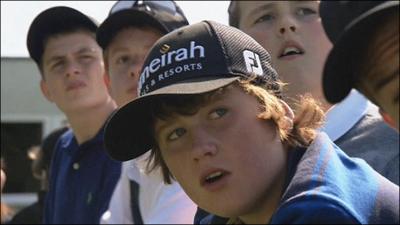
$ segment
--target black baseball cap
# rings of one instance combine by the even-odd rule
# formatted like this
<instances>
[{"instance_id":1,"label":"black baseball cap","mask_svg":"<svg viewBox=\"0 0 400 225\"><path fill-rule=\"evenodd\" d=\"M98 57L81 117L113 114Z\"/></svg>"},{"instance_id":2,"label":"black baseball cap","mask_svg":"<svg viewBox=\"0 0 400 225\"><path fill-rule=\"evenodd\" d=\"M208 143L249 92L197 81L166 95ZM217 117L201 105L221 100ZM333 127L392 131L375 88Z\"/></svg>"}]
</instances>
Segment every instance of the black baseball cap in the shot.
<instances>
[{"instance_id":1,"label":"black baseball cap","mask_svg":"<svg viewBox=\"0 0 400 225\"><path fill-rule=\"evenodd\" d=\"M206 93L228 85L240 79L253 78L255 83L266 87L280 97L281 90L278 84L278 75L271 65L271 58L268 52L252 38L238 29L210 21L203 21L195 24L183 27L164 36L154 44L143 66L138 87L139 97L122 107L111 116L106 125L105 132L105 146L110 156L115 160L124 161L138 157L152 148L153 141L150 130L151 118L150 119L151 103L155 98L174 95L186 95Z\"/></svg>"},{"instance_id":2,"label":"black baseball cap","mask_svg":"<svg viewBox=\"0 0 400 225\"><path fill-rule=\"evenodd\" d=\"M45 46L45 42L48 38L50 36L60 33L78 28L82 28L86 29L95 33L97 28L97 22L91 18L80 12L72 8L63 6L56 6L48 9L42 12L34 19L29 28L27 39L27 47L31 58L36 62L38 66L40 65Z\"/></svg>"},{"instance_id":3,"label":"black baseball cap","mask_svg":"<svg viewBox=\"0 0 400 225\"><path fill-rule=\"evenodd\" d=\"M323 86L324 94L328 101L332 103L337 103L344 99L349 93L354 86L355 77L359 75L356 71L356 67L362 58L363 50L368 44L369 37L372 33L382 22L386 15L399 12L399 1L321 1L320 6L320 14L325 31L328 37L334 45L327 58L323 73ZM393 28L398 30L398 27Z\"/></svg>"},{"instance_id":4,"label":"black baseball cap","mask_svg":"<svg viewBox=\"0 0 400 225\"><path fill-rule=\"evenodd\" d=\"M132 1L121 0L116 2L111 9L107 18L100 26L96 36L98 44L105 50L109 44L117 33L122 29L129 26L140 25L148 25L158 29L165 34L181 27L189 24L183 12L175 2L170 0L166 1L140 1L136 0Z\"/></svg>"}]
</instances>

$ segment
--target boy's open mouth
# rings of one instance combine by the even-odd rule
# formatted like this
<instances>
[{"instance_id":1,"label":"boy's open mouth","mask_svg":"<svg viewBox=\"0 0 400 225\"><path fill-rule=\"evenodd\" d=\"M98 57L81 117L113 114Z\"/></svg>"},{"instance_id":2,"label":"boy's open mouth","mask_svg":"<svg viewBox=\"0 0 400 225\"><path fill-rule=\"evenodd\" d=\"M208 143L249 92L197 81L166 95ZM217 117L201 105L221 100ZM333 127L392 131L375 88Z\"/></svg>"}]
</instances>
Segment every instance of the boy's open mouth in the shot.
<instances>
[{"instance_id":1,"label":"boy's open mouth","mask_svg":"<svg viewBox=\"0 0 400 225\"><path fill-rule=\"evenodd\" d=\"M211 174L205 178L205 183L212 183L218 180L224 176L222 175L224 175L222 171L218 171L216 172L215 172Z\"/></svg>"},{"instance_id":2,"label":"boy's open mouth","mask_svg":"<svg viewBox=\"0 0 400 225\"><path fill-rule=\"evenodd\" d=\"M289 47L285 48L281 54L280 54L278 58L281 58L286 56L295 55L303 55L304 53L304 51L296 47Z\"/></svg>"},{"instance_id":3,"label":"boy's open mouth","mask_svg":"<svg viewBox=\"0 0 400 225\"><path fill-rule=\"evenodd\" d=\"M231 174L230 173L224 170L220 169L214 169L212 170L207 172L202 176L201 177L200 183L202 187L204 187L210 191L214 191L220 189L218 188L222 187L225 182L223 182L227 176Z\"/></svg>"},{"instance_id":4,"label":"boy's open mouth","mask_svg":"<svg viewBox=\"0 0 400 225\"><path fill-rule=\"evenodd\" d=\"M280 49L278 53L278 59L280 59L291 56L296 55L302 55L306 52L305 51L302 45L296 41L292 40L288 40L283 43L282 44Z\"/></svg>"}]
</instances>

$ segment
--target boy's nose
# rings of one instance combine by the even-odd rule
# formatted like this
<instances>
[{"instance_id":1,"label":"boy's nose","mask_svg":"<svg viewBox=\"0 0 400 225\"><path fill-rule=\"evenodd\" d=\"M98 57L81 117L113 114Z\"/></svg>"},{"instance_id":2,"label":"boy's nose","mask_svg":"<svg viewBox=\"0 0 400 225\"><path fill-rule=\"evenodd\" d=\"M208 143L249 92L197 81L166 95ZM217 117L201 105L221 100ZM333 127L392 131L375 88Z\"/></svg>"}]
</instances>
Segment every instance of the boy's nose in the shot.
<instances>
[{"instance_id":1,"label":"boy's nose","mask_svg":"<svg viewBox=\"0 0 400 225\"><path fill-rule=\"evenodd\" d=\"M66 70L66 76L69 77L73 75L77 75L80 74L80 70L79 66L75 63L69 63Z\"/></svg>"},{"instance_id":2,"label":"boy's nose","mask_svg":"<svg viewBox=\"0 0 400 225\"><path fill-rule=\"evenodd\" d=\"M215 155L218 152L218 148L214 138L208 133L202 130L201 131L197 130L197 131L192 133L192 147L193 159L197 162L202 159L206 157L210 157Z\"/></svg>"},{"instance_id":3,"label":"boy's nose","mask_svg":"<svg viewBox=\"0 0 400 225\"><path fill-rule=\"evenodd\" d=\"M294 18L285 17L281 19L280 20L278 24L278 28L277 26L278 32L277 30L278 35L287 35L288 33L297 32L297 27L296 22Z\"/></svg>"},{"instance_id":4,"label":"boy's nose","mask_svg":"<svg viewBox=\"0 0 400 225\"><path fill-rule=\"evenodd\" d=\"M293 31L291 32L295 32L296 31L296 27L294 26L291 26L287 27L281 27L280 29L280 33L283 34L288 30Z\"/></svg>"}]
</instances>

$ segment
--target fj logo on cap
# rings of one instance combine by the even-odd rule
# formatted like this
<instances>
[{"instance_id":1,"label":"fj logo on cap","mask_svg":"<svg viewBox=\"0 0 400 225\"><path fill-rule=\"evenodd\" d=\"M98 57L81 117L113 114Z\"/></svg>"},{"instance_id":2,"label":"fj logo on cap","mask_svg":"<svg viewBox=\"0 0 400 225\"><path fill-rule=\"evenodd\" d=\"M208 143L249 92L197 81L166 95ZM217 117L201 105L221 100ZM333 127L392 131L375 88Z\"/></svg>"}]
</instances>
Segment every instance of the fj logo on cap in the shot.
<instances>
[{"instance_id":1,"label":"fj logo on cap","mask_svg":"<svg viewBox=\"0 0 400 225\"><path fill-rule=\"evenodd\" d=\"M254 73L258 75L263 75L263 71L260 60L259 55L251 51L247 50L245 50L244 52L243 50L243 55L246 66L247 71L251 73Z\"/></svg>"}]
</instances>

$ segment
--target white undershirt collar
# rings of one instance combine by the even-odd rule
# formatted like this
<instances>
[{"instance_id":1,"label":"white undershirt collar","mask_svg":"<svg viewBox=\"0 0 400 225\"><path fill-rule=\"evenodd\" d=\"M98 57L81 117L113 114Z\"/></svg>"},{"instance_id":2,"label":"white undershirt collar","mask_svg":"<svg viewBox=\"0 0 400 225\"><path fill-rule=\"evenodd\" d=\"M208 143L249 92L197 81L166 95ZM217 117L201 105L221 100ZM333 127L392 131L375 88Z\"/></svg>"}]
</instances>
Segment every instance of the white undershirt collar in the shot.
<instances>
[{"instance_id":1,"label":"white undershirt collar","mask_svg":"<svg viewBox=\"0 0 400 225\"><path fill-rule=\"evenodd\" d=\"M341 102L331 107L326 113L326 121L324 125L321 130L328 134L328 135L332 141L335 141L345 134L348 131L363 117L367 111L369 105L372 105L364 96L354 89L353 89L347 97Z\"/></svg>"}]
</instances>

